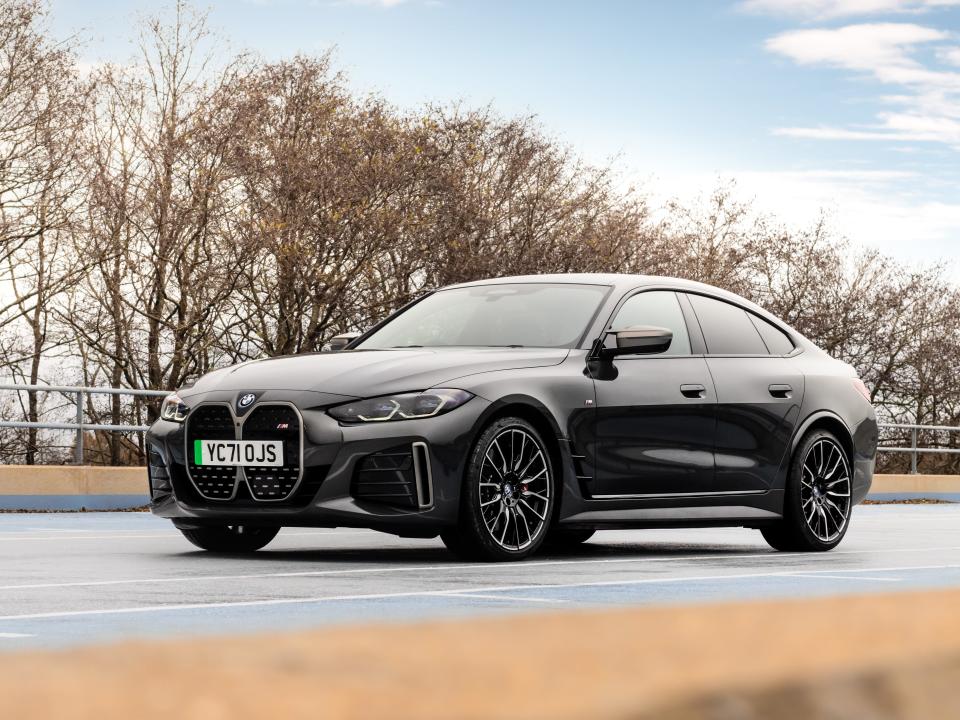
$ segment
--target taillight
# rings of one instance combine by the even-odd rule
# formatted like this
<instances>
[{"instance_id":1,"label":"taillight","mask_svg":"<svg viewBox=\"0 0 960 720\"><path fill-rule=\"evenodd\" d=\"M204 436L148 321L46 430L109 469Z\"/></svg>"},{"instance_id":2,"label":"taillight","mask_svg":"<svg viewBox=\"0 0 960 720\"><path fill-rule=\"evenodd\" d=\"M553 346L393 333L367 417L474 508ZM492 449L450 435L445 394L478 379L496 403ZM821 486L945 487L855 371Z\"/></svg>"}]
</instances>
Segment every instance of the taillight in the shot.
<instances>
[{"instance_id":1,"label":"taillight","mask_svg":"<svg viewBox=\"0 0 960 720\"><path fill-rule=\"evenodd\" d=\"M853 379L853 384L855 388L864 398L868 402L872 402L870 392L867 387L860 378Z\"/></svg>"}]
</instances>

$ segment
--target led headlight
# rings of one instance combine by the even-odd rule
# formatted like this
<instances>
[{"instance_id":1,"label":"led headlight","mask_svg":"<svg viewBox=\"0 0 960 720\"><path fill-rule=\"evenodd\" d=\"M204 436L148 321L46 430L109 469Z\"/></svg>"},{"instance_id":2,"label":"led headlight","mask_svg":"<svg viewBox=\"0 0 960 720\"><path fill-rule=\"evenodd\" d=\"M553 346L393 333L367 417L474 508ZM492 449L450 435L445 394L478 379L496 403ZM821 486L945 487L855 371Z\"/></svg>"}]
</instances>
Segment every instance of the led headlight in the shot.
<instances>
[{"instance_id":1,"label":"led headlight","mask_svg":"<svg viewBox=\"0 0 960 720\"><path fill-rule=\"evenodd\" d=\"M189 408L178 395L175 393L165 397L162 403L160 415L163 420L175 422L183 422L187 415Z\"/></svg>"},{"instance_id":2,"label":"led headlight","mask_svg":"<svg viewBox=\"0 0 960 720\"><path fill-rule=\"evenodd\" d=\"M461 406L474 396L466 391L454 389L437 389L416 393L408 393L360 400L331 408L326 412L339 421L349 423L376 422L428 418L442 414Z\"/></svg>"}]
</instances>

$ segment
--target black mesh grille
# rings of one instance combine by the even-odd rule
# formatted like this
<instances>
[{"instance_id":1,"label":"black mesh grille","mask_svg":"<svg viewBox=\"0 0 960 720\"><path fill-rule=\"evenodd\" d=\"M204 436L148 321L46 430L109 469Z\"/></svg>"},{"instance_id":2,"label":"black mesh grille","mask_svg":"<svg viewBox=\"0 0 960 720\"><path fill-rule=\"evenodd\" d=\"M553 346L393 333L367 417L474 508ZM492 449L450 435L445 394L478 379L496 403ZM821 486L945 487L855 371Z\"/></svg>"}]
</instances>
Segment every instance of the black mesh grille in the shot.
<instances>
[{"instance_id":1,"label":"black mesh grille","mask_svg":"<svg viewBox=\"0 0 960 720\"><path fill-rule=\"evenodd\" d=\"M212 501L199 495L186 476L184 465L175 462L170 465L171 482L177 500L186 505L195 508L240 509L262 508L265 503L253 499L244 483L239 484L235 497L227 502L221 501ZM272 505L279 507L300 508L306 507L317 495L329 470L329 466L309 466L305 468L303 480L293 495Z\"/></svg>"},{"instance_id":2,"label":"black mesh grille","mask_svg":"<svg viewBox=\"0 0 960 720\"><path fill-rule=\"evenodd\" d=\"M351 486L351 493L356 499L405 508L418 508L414 467L410 446L400 446L366 456L358 463Z\"/></svg>"},{"instance_id":3,"label":"black mesh grille","mask_svg":"<svg viewBox=\"0 0 960 720\"><path fill-rule=\"evenodd\" d=\"M222 500L228 499L233 495L236 482L236 468L232 466L197 465L194 461L194 444L196 440L235 440L233 419L229 409L221 405L200 405L188 417L186 433L187 441L186 455L189 473L201 495L209 499Z\"/></svg>"},{"instance_id":4,"label":"black mesh grille","mask_svg":"<svg viewBox=\"0 0 960 720\"><path fill-rule=\"evenodd\" d=\"M281 405L261 405L253 409L242 425L242 440L279 440L283 442L283 455L284 465L276 467L244 467L244 473L252 496L257 500L281 500L287 498L292 492L300 477L300 426L299 417L292 407Z\"/></svg>"}]
</instances>

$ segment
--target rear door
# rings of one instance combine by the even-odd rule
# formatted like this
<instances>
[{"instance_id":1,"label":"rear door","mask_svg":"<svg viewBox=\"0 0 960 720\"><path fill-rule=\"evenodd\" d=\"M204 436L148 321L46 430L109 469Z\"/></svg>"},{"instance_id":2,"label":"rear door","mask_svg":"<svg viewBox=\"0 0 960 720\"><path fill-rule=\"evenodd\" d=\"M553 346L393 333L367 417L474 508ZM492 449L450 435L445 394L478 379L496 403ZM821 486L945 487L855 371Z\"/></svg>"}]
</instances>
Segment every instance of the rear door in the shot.
<instances>
[{"instance_id":1,"label":"rear door","mask_svg":"<svg viewBox=\"0 0 960 720\"><path fill-rule=\"evenodd\" d=\"M717 424L715 438L715 486L718 491L762 492L775 485L779 470L787 462L790 443L798 420L804 389L804 378L788 355L795 349L787 334L761 317L737 305L715 298L691 293L686 296L695 312L707 350L706 361L717 392Z\"/></svg>"},{"instance_id":2,"label":"rear door","mask_svg":"<svg viewBox=\"0 0 960 720\"><path fill-rule=\"evenodd\" d=\"M713 451L716 405L716 395L701 347L693 347L681 305L675 291L651 290L635 293L621 305L608 329L615 330L638 325L664 327L673 331L673 342L664 354L616 357L595 380L597 402L596 431L599 448L596 476L589 484L590 496L597 498L669 497L712 492L714 473ZM692 341L700 344L699 334Z\"/></svg>"}]
</instances>

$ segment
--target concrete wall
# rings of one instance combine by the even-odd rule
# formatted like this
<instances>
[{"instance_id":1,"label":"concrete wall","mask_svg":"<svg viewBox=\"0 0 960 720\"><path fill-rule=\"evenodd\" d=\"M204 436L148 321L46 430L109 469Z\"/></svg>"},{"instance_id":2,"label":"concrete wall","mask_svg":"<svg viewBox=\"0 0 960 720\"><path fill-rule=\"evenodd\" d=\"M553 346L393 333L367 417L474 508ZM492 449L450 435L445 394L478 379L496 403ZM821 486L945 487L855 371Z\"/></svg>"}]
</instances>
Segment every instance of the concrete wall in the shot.
<instances>
[{"instance_id":1,"label":"concrete wall","mask_svg":"<svg viewBox=\"0 0 960 720\"><path fill-rule=\"evenodd\" d=\"M146 467L58 466L28 466L0 465L0 509L67 510L121 509L142 506L150 502Z\"/></svg>"},{"instance_id":2,"label":"concrete wall","mask_svg":"<svg viewBox=\"0 0 960 720\"><path fill-rule=\"evenodd\" d=\"M144 467L62 466L0 466L0 509L69 510L119 509L143 506L149 501L147 472ZM877 500L897 500L927 498L960 501L960 476L932 475L877 475L869 498Z\"/></svg>"},{"instance_id":3,"label":"concrete wall","mask_svg":"<svg viewBox=\"0 0 960 720\"><path fill-rule=\"evenodd\" d=\"M939 499L960 502L960 476L954 475L891 475L875 475L869 498L877 500L931 499Z\"/></svg>"}]
</instances>

